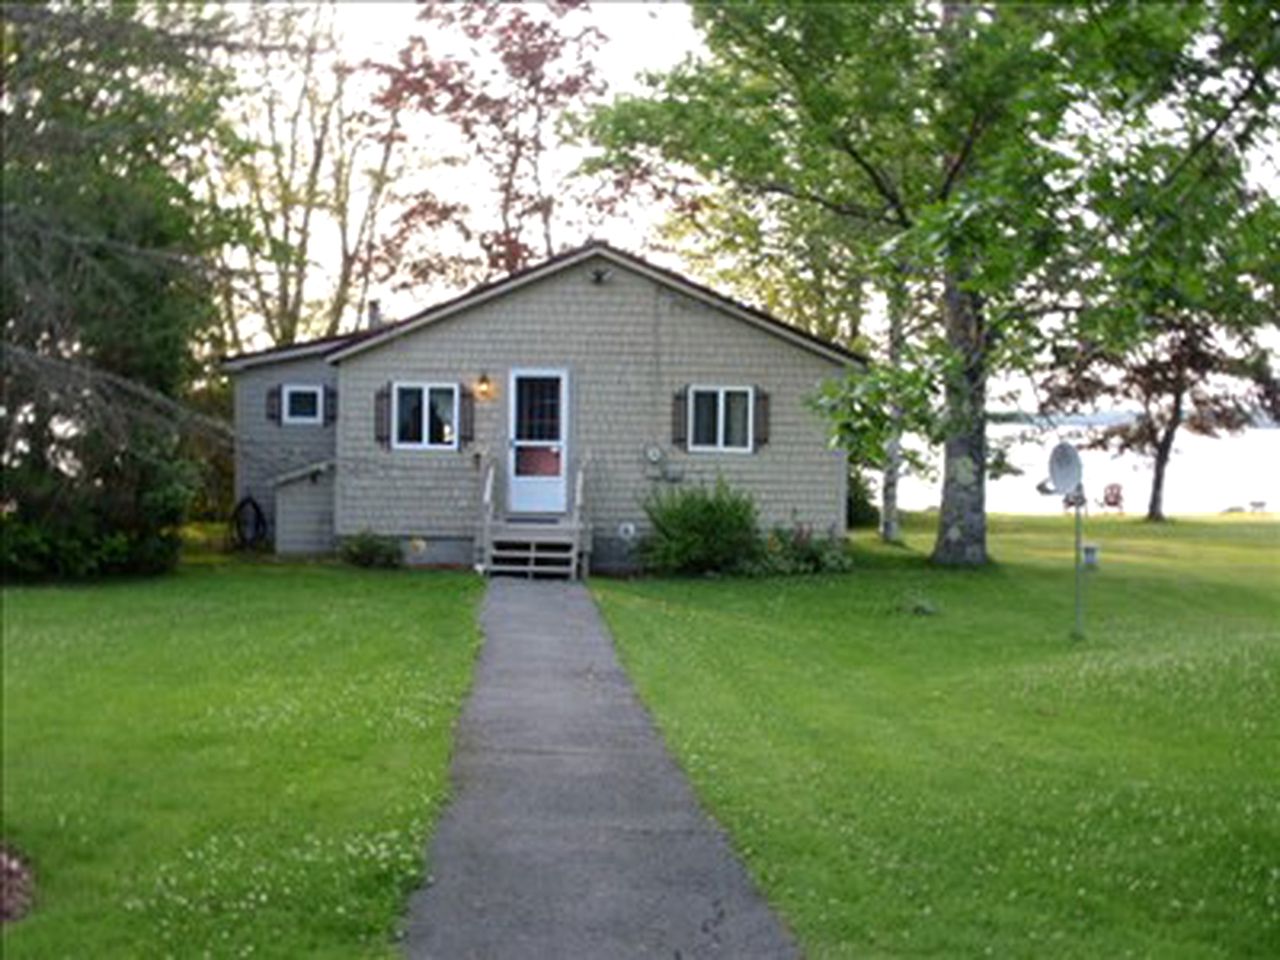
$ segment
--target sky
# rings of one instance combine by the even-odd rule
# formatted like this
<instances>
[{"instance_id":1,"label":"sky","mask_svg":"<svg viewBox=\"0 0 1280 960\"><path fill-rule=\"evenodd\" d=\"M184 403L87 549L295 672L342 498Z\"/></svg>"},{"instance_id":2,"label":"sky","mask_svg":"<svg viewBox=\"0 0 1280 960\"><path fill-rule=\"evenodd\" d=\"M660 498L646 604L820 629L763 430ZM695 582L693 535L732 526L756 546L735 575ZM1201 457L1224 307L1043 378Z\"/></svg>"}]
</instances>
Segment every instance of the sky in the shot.
<instances>
[{"instance_id":1,"label":"sky","mask_svg":"<svg viewBox=\"0 0 1280 960\"><path fill-rule=\"evenodd\" d=\"M607 97L642 91L641 72L667 70L701 48L701 41L692 24L689 7L683 3L643 2L596 2L589 9L591 20L607 39L597 58L597 66L608 87ZM344 52L349 60L394 60L410 35L420 31L415 4L401 3L339 3L337 23L345 38ZM635 211L630 219L613 219L595 231L597 238L637 252L643 251L644 237L657 228L660 211ZM456 292L450 289L402 290L387 284L376 291L385 315L392 318L414 312L431 302ZM432 173L434 190L444 196L451 190L466 191L469 185L465 169L442 169ZM566 174L583 159L583 153L562 149L555 160L559 173ZM679 269L679 261L668 257L664 265ZM662 255L652 257L662 262Z\"/></svg>"}]
</instances>

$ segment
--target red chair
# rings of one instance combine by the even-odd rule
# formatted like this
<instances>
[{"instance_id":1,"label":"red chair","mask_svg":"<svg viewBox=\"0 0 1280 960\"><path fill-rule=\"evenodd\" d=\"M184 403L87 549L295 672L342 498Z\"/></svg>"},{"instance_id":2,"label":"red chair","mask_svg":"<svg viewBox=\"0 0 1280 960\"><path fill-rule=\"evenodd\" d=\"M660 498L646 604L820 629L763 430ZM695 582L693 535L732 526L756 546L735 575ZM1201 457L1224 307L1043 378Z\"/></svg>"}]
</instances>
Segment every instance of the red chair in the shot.
<instances>
[{"instance_id":1,"label":"red chair","mask_svg":"<svg viewBox=\"0 0 1280 960\"><path fill-rule=\"evenodd\" d=\"M1122 514L1124 513L1124 507L1122 485L1117 483L1105 485L1102 500L1097 504L1105 509L1113 509Z\"/></svg>"}]
</instances>

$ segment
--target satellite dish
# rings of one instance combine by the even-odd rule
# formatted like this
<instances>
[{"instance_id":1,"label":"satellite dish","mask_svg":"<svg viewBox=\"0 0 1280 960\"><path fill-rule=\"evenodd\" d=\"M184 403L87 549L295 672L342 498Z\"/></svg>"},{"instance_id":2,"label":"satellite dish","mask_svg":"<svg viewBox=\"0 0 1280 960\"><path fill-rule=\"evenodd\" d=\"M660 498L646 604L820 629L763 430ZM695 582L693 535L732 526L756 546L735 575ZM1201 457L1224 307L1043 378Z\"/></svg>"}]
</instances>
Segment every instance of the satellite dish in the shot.
<instances>
[{"instance_id":1,"label":"satellite dish","mask_svg":"<svg viewBox=\"0 0 1280 960\"><path fill-rule=\"evenodd\" d=\"M1078 452L1074 446L1065 442L1056 445L1051 454L1049 465L1050 479L1056 492L1065 495L1073 493L1079 488L1082 478L1082 467Z\"/></svg>"}]
</instances>

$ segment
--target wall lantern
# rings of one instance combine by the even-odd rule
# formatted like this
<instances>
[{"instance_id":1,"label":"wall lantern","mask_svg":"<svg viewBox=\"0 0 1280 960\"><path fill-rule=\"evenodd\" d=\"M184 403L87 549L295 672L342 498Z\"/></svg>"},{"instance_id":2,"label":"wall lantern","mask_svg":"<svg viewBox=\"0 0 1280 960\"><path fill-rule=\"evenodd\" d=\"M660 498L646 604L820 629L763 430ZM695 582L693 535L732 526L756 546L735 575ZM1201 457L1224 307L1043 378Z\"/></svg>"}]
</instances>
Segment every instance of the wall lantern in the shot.
<instances>
[{"instance_id":1,"label":"wall lantern","mask_svg":"<svg viewBox=\"0 0 1280 960\"><path fill-rule=\"evenodd\" d=\"M476 384L475 393L478 399L485 401L492 399L494 395L494 385L487 372L482 372Z\"/></svg>"}]
</instances>

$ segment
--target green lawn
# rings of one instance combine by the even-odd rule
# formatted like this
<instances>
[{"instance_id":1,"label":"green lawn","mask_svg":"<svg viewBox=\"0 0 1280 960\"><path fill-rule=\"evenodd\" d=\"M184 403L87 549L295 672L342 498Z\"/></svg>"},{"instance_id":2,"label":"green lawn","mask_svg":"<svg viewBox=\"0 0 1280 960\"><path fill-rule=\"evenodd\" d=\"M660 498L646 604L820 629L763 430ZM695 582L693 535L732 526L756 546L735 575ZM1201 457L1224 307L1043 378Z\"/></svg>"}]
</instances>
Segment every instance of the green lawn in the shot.
<instances>
[{"instance_id":1,"label":"green lawn","mask_svg":"<svg viewBox=\"0 0 1280 960\"><path fill-rule=\"evenodd\" d=\"M226 561L206 554L171 577L110 584L9 589L4 592L4 673L3 834L33 861L38 877L37 910L3 932L5 958L80 956L394 956L392 933L409 891L421 881L423 844L446 795L450 728L467 688L478 640L473 611L483 585L471 575L403 572L370 573L324 565Z\"/></svg>"},{"instance_id":2,"label":"green lawn","mask_svg":"<svg viewBox=\"0 0 1280 960\"><path fill-rule=\"evenodd\" d=\"M991 544L1000 564L981 572L942 571L924 562L931 537L919 519L909 528L909 551L867 544L852 575L787 580L595 581L593 587L635 682L695 786L811 956L1177 957L1280 957L1280 523L1183 521L1156 528L1133 520L1091 521L1088 536L1102 545L1102 568L1089 577L1088 639L1073 642L1069 520L995 519Z\"/></svg>"}]
</instances>

